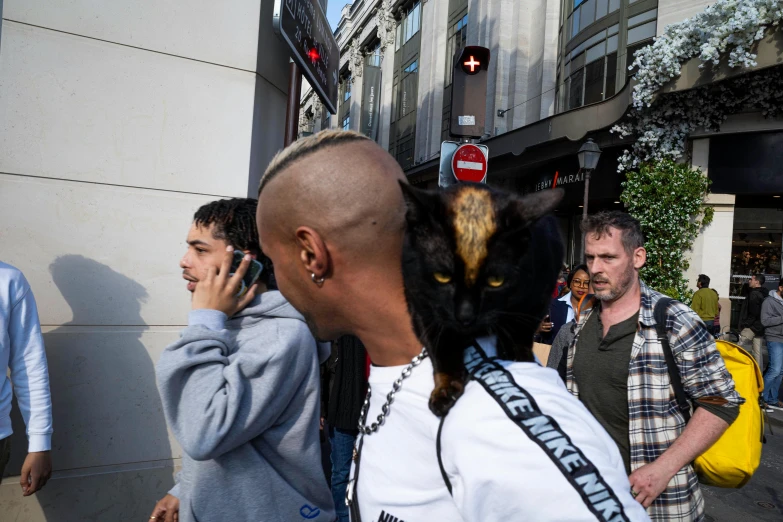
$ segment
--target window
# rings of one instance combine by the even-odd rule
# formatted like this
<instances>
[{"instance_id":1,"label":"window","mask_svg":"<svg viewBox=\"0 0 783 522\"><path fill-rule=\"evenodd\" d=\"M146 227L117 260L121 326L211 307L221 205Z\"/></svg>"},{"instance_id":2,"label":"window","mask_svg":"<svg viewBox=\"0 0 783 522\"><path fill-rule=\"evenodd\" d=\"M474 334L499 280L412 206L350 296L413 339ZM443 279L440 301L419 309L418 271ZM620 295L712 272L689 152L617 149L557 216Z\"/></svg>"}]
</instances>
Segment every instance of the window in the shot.
<instances>
[{"instance_id":1,"label":"window","mask_svg":"<svg viewBox=\"0 0 783 522\"><path fill-rule=\"evenodd\" d=\"M581 53L586 47L591 47L595 44L603 41L606 35L606 31L600 31L594 35L590 38L578 45L571 53L571 58L573 59Z\"/></svg>"},{"instance_id":2,"label":"window","mask_svg":"<svg viewBox=\"0 0 783 522\"><path fill-rule=\"evenodd\" d=\"M380 67L381 63L380 41L378 41L374 48L370 52L370 53L366 55L365 60L365 65L377 67Z\"/></svg>"},{"instance_id":3,"label":"window","mask_svg":"<svg viewBox=\"0 0 783 522\"><path fill-rule=\"evenodd\" d=\"M466 44L468 17L466 13L460 20L449 29L449 35L447 43L446 62L445 86L451 85L453 76L453 61L454 57Z\"/></svg>"},{"instance_id":4,"label":"window","mask_svg":"<svg viewBox=\"0 0 783 522\"><path fill-rule=\"evenodd\" d=\"M616 90L617 58L617 52L614 52L606 56L606 78L604 99L608 98L614 95Z\"/></svg>"},{"instance_id":5,"label":"window","mask_svg":"<svg viewBox=\"0 0 783 522\"><path fill-rule=\"evenodd\" d=\"M348 101L351 97L351 78L350 74L344 78L342 83L340 87L341 92L339 96L342 102Z\"/></svg>"},{"instance_id":6,"label":"window","mask_svg":"<svg viewBox=\"0 0 783 522\"><path fill-rule=\"evenodd\" d=\"M582 10L575 10L572 15L572 19L573 25L571 36L573 37L577 35L580 31L580 11Z\"/></svg>"},{"instance_id":7,"label":"window","mask_svg":"<svg viewBox=\"0 0 783 522\"><path fill-rule=\"evenodd\" d=\"M421 24L421 1L413 0L403 11L402 18L397 26L397 32L396 51L394 57L394 69L392 85L391 112L391 123L389 133L389 151L397 160L404 170L414 164L414 151L418 86L418 56L420 48L420 38L413 38L420 32Z\"/></svg>"},{"instance_id":8,"label":"window","mask_svg":"<svg viewBox=\"0 0 783 522\"><path fill-rule=\"evenodd\" d=\"M339 128L347 129L349 118L351 102L351 79L350 74L345 73L339 85L338 96L337 124Z\"/></svg>"},{"instance_id":9,"label":"window","mask_svg":"<svg viewBox=\"0 0 783 522\"><path fill-rule=\"evenodd\" d=\"M397 101L399 94L399 81L394 81L391 102L391 117L392 121L396 121L398 119L397 110Z\"/></svg>"},{"instance_id":10,"label":"window","mask_svg":"<svg viewBox=\"0 0 783 522\"><path fill-rule=\"evenodd\" d=\"M635 71L627 71L634 61L633 54L641 48L650 44L656 35L658 10L656 2L632 0L569 0L564 6L567 10L571 2L574 8L559 29L565 34L561 37L557 71L556 111L564 111L599 102L615 95L617 91ZM647 10L628 17L628 5L636 2L634 12L643 9ZM567 43L578 36L578 40L566 48ZM611 18L615 18L622 14L617 23ZM618 14L622 6L624 11Z\"/></svg>"},{"instance_id":11,"label":"window","mask_svg":"<svg viewBox=\"0 0 783 522\"><path fill-rule=\"evenodd\" d=\"M628 30L628 36L627 41L629 45L647 39L654 37L656 33L656 20L651 22L647 23Z\"/></svg>"},{"instance_id":12,"label":"window","mask_svg":"<svg viewBox=\"0 0 783 522\"><path fill-rule=\"evenodd\" d=\"M607 41L606 47L607 47L606 51L607 53L611 53L617 51L618 47L618 37L619 36L615 35L608 38Z\"/></svg>"},{"instance_id":13,"label":"window","mask_svg":"<svg viewBox=\"0 0 783 522\"><path fill-rule=\"evenodd\" d=\"M417 72L418 68L417 59L414 59L403 68L402 78L400 84L401 88L399 90L397 104L400 110L399 119L416 110L416 102L418 82Z\"/></svg>"},{"instance_id":14,"label":"window","mask_svg":"<svg viewBox=\"0 0 783 522\"><path fill-rule=\"evenodd\" d=\"M585 59L586 63L590 63L603 57L606 51L606 46L604 41L592 47L586 51L585 55Z\"/></svg>"},{"instance_id":15,"label":"window","mask_svg":"<svg viewBox=\"0 0 783 522\"><path fill-rule=\"evenodd\" d=\"M595 21L595 4L596 0L587 0L580 8L581 13L580 16L580 31L585 29Z\"/></svg>"},{"instance_id":16,"label":"window","mask_svg":"<svg viewBox=\"0 0 783 522\"><path fill-rule=\"evenodd\" d=\"M608 5L608 0L597 0L596 4L595 21L599 20L607 15Z\"/></svg>"},{"instance_id":17,"label":"window","mask_svg":"<svg viewBox=\"0 0 783 522\"><path fill-rule=\"evenodd\" d=\"M342 130L346 131L350 129L350 115L346 115L342 121L341 126Z\"/></svg>"},{"instance_id":18,"label":"window","mask_svg":"<svg viewBox=\"0 0 783 522\"><path fill-rule=\"evenodd\" d=\"M598 102L603 100L604 86L604 82L605 62L603 57L600 59L588 64L585 69L584 105Z\"/></svg>"},{"instance_id":19,"label":"window","mask_svg":"<svg viewBox=\"0 0 783 522\"><path fill-rule=\"evenodd\" d=\"M575 0L573 11L566 22L566 30L569 40L575 36L595 22L619 10L620 4L620 0Z\"/></svg>"},{"instance_id":20,"label":"window","mask_svg":"<svg viewBox=\"0 0 783 522\"><path fill-rule=\"evenodd\" d=\"M573 109L582 106L583 102L583 91L584 69L579 69L570 76L569 81L568 109Z\"/></svg>"},{"instance_id":21,"label":"window","mask_svg":"<svg viewBox=\"0 0 783 522\"><path fill-rule=\"evenodd\" d=\"M629 18L628 23L628 27L633 27L647 21L657 19L657 9L653 9Z\"/></svg>"},{"instance_id":22,"label":"window","mask_svg":"<svg viewBox=\"0 0 783 522\"><path fill-rule=\"evenodd\" d=\"M639 14L628 19L627 45L631 45L654 37L656 33L657 23L657 9L652 9Z\"/></svg>"},{"instance_id":23,"label":"window","mask_svg":"<svg viewBox=\"0 0 783 522\"><path fill-rule=\"evenodd\" d=\"M400 23L403 29L402 39L403 43L407 43L415 34L419 32L420 28L421 5L420 2L416 2L407 12L404 18Z\"/></svg>"},{"instance_id":24,"label":"window","mask_svg":"<svg viewBox=\"0 0 783 522\"><path fill-rule=\"evenodd\" d=\"M571 70L575 71L567 80L568 85L567 104L562 98L558 103L558 111L574 109L589 104L599 102L614 95L616 91L617 69L617 52L616 35L588 49L566 64L564 72L567 78ZM611 46L609 53L605 50ZM562 87L558 84L558 90Z\"/></svg>"},{"instance_id":25,"label":"window","mask_svg":"<svg viewBox=\"0 0 783 522\"><path fill-rule=\"evenodd\" d=\"M400 141L395 156L396 159L403 169L408 168L414 164L414 140L412 136L410 138Z\"/></svg>"}]
</instances>

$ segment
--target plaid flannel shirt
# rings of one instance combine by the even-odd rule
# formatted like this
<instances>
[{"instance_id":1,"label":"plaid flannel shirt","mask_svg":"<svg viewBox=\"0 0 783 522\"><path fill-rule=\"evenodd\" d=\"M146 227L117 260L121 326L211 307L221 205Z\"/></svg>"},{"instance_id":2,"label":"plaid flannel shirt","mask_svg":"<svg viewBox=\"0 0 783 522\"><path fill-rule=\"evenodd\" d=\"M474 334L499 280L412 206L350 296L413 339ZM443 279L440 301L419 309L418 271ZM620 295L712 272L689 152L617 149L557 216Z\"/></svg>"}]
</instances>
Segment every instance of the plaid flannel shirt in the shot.
<instances>
[{"instance_id":1,"label":"plaid flannel shirt","mask_svg":"<svg viewBox=\"0 0 783 522\"><path fill-rule=\"evenodd\" d=\"M641 304L638 327L631 353L628 381L628 403L631 470L635 470L658 459L682 432L686 423L678 407L670 379L662 347L655 328L654 306L662 296L641 282ZM667 312L667 328L670 345L681 375L686 394L691 401L707 397L722 397L728 401L726 406L738 406L745 401L735 390L734 382L717 350L714 340L699 317L688 306L673 301ZM647 510L652 520L704 521L704 502L693 466L688 464L673 477L664 491ZM578 397L579 393L573 370L574 356L582 328L593 311L580 317L574 339L569 348L567 360L567 387L572 394Z\"/></svg>"}]
</instances>

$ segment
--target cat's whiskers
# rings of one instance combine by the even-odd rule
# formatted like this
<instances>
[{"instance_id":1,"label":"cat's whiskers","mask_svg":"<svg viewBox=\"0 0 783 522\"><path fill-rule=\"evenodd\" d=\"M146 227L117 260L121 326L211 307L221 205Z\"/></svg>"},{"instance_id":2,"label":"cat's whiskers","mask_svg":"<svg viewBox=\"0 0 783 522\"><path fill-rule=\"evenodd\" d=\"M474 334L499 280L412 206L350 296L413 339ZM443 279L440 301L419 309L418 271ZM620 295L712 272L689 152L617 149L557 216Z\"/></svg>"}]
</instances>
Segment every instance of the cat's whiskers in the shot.
<instances>
[{"instance_id":1,"label":"cat's whiskers","mask_svg":"<svg viewBox=\"0 0 783 522\"><path fill-rule=\"evenodd\" d=\"M444 329L440 324L435 322L431 322L425 326L421 334L422 339L419 339L426 345L429 340L432 346L427 346L428 350L433 350L434 347L438 346L440 338L444 330ZM437 327L439 330L436 337L435 336L434 340L431 334Z\"/></svg>"}]
</instances>

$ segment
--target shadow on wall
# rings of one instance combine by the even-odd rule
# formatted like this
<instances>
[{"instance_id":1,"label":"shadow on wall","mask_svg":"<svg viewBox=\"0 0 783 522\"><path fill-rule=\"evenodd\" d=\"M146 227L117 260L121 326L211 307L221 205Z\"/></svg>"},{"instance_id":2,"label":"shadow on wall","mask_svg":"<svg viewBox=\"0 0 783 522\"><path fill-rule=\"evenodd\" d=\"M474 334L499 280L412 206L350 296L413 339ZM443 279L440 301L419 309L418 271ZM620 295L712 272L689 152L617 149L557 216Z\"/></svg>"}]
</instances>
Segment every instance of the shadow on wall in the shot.
<instances>
[{"instance_id":1,"label":"shadow on wall","mask_svg":"<svg viewBox=\"0 0 783 522\"><path fill-rule=\"evenodd\" d=\"M171 340L148 330L141 316L141 305L149 296L143 286L106 265L78 255L58 257L49 267L54 282L72 310L73 318L70 322L44 334L49 366L54 418L53 454L54 476L34 498L22 499L19 488L7 485L0 489L0 511L14 520L60 522L93 520L100 521L146 520L156 501L173 486L171 462L172 451L155 379L154 366L147 346L162 347ZM5 474L18 476L26 453L25 429L16 406L13 415L12 458ZM119 325L102 323L96 325L96 317L120 317ZM104 314L108 306L120 313Z\"/></svg>"}]
</instances>

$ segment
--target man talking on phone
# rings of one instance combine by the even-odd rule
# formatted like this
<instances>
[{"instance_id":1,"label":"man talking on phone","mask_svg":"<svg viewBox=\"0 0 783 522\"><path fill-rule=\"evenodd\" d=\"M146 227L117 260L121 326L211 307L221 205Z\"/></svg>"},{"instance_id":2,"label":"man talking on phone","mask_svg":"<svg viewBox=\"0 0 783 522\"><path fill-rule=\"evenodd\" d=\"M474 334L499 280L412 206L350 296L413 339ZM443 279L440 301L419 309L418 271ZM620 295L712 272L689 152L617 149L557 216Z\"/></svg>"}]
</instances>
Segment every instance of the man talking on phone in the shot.
<instances>
[{"instance_id":1,"label":"man talking on phone","mask_svg":"<svg viewBox=\"0 0 783 522\"><path fill-rule=\"evenodd\" d=\"M331 522L335 517L332 499L321 466L319 435L320 405L319 361L328 357L328 347L319 347L302 318L273 287L272 263L261 253L255 221L257 200L236 198L212 202L197 210L187 238L187 250L179 264L192 296L192 309L181 338L165 349L156 366L157 380L167 421L183 450L182 470L173 489L155 507L149 520L190 522L235 521L282 521L309 520Z\"/></svg>"}]
</instances>

